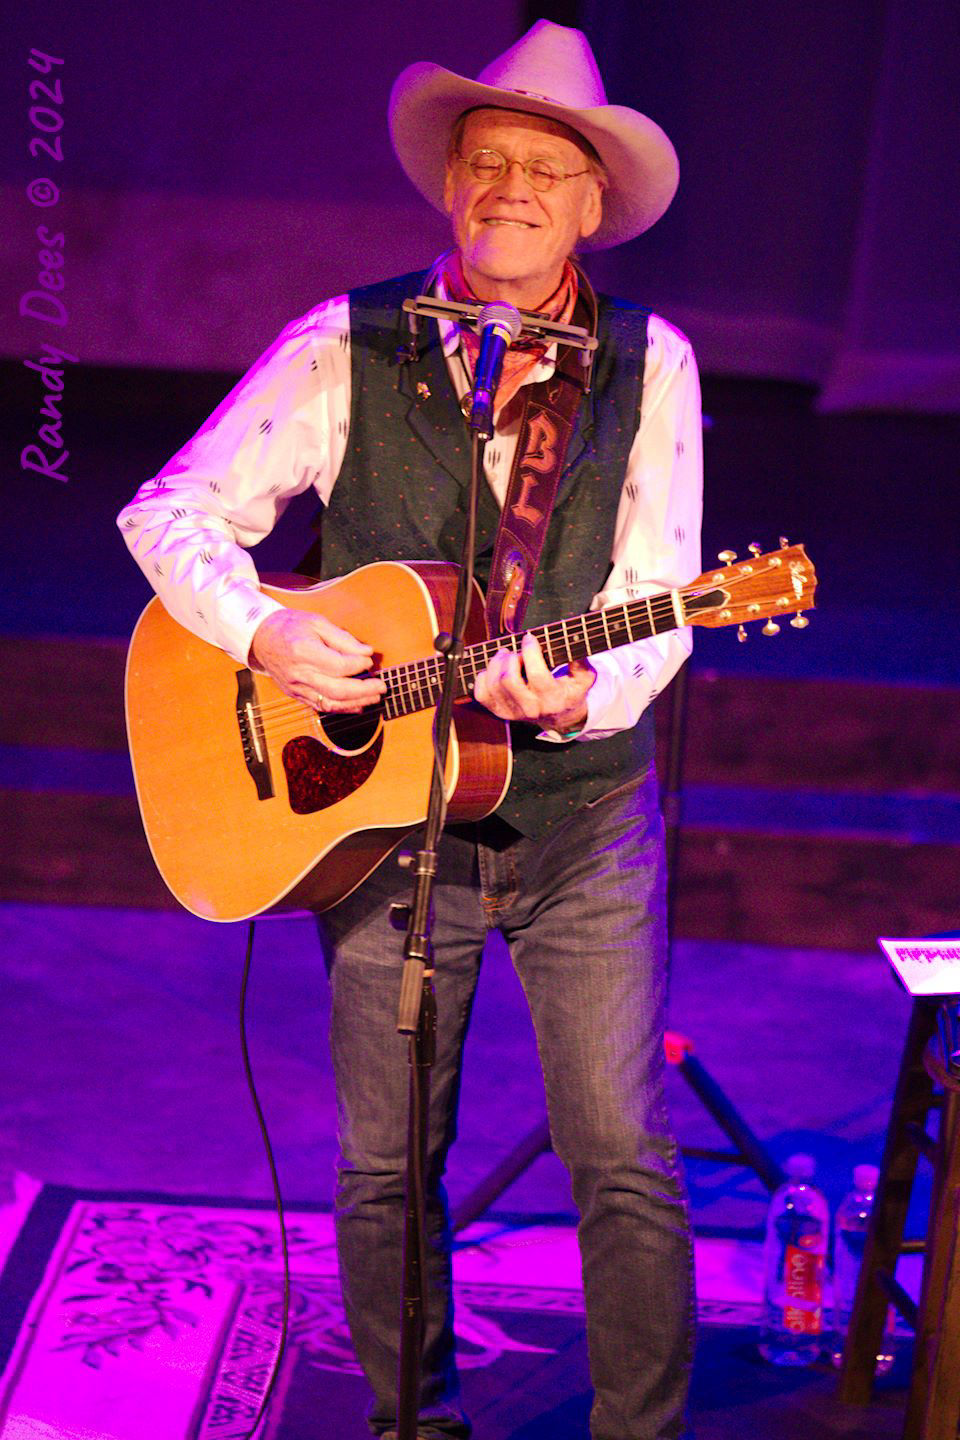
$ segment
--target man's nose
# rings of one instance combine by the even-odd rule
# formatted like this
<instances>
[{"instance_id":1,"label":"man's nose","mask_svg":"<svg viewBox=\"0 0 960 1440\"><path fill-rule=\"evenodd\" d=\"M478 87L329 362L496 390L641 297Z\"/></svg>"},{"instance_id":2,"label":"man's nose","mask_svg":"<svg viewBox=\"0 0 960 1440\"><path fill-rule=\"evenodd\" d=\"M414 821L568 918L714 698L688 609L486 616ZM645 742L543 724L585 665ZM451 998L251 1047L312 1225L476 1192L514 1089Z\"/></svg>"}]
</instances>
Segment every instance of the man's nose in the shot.
<instances>
[{"instance_id":1,"label":"man's nose","mask_svg":"<svg viewBox=\"0 0 960 1440\"><path fill-rule=\"evenodd\" d=\"M498 192L511 198L526 198L531 194L532 189L524 169L524 162L517 159L505 161L506 169L497 186Z\"/></svg>"}]
</instances>

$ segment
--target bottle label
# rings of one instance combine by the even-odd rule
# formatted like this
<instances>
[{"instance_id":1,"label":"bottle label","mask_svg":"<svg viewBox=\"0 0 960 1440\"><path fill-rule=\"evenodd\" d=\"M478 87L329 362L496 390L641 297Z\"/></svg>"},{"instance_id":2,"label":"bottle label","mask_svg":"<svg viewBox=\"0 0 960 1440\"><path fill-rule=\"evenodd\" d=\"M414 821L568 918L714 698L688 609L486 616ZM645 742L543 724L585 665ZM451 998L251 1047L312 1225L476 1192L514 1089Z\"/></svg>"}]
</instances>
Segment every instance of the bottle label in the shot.
<instances>
[{"instance_id":1,"label":"bottle label","mask_svg":"<svg viewBox=\"0 0 960 1440\"><path fill-rule=\"evenodd\" d=\"M820 1334L822 1329L822 1305L824 1256L789 1244L785 1253L785 1289L784 1326L793 1334Z\"/></svg>"}]
</instances>

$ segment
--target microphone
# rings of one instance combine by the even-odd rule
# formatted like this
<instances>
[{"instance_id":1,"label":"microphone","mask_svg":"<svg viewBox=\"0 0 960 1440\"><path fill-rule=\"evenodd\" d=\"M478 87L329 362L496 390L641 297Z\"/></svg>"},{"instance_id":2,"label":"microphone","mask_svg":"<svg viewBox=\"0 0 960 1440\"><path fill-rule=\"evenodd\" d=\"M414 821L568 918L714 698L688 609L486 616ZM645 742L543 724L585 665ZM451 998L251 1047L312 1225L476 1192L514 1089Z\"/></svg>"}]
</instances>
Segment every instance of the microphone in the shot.
<instances>
[{"instance_id":1,"label":"microphone","mask_svg":"<svg viewBox=\"0 0 960 1440\"><path fill-rule=\"evenodd\" d=\"M494 302L484 306L477 317L476 328L481 337L481 345L475 371L469 425L485 442L493 436L493 414L494 398L499 381L506 351L519 336L522 328L520 313L516 308L506 303Z\"/></svg>"}]
</instances>

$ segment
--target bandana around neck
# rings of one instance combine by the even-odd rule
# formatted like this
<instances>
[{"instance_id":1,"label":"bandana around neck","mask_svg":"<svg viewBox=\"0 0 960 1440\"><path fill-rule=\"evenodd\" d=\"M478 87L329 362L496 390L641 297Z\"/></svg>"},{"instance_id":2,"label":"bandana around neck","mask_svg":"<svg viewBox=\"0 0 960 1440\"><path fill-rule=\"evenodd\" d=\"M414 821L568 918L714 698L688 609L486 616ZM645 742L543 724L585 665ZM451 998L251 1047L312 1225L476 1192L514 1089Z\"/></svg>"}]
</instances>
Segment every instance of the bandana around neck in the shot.
<instances>
[{"instance_id":1,"label":"bandana around neck","mask_svg":"<svg viewBox=\"0 0 960 1440\"><path fill-rule=\"evenodd\" d=\"M499 411L517 392L524 381L542 360L549 345L545 341L527 337L517 341L506 352L501 378L496 394L496 406ZM571 323L578 293L578 283L576 271L570 261L566 259L560 283L554 293L538 307L538 312L559 323ZM440 272L445 292L449 299L462 303L483 304L470 288L464 275L459 251L454 250L448 255ZM462 324L458 327L471 374L474 373L481 343L479 335L470 326Z\"/></svg>"}]
</instances>

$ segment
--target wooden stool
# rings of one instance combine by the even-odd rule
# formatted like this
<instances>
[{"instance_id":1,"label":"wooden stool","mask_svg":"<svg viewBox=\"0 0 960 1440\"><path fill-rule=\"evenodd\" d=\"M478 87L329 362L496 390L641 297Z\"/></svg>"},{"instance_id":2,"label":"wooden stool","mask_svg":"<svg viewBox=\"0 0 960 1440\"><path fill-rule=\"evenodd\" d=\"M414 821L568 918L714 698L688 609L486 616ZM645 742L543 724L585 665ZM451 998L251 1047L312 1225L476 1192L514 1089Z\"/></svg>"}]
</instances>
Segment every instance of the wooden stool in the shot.
<instances>
[{"instance_id":1,"label":"wooden stool","mask_svg":"<svg viewBox=\"0 0 960 1440\"><path fill-rule=\"evenodd\" d=\"M949 1070L935 1038L940 1001L915 1000L903 1052L873 1210L844 1353L839 1393L842 1402L861 1406L870 1400L877 1354L881 1347L887 1307L891 1300L916 1331L913 1367L903 1440L956 1440L960 1410L960 1077ZM918 1156L923 1151L934 1163L934 1179L926 1241L903 1241L903 1232ZM924 1251L923 1279L919 1306L915 1306L893 1277L899 1253ZM930 1109L941 1108L938 1140L929 1137L925 1124Z\"/></svg>"}]
</instances>

